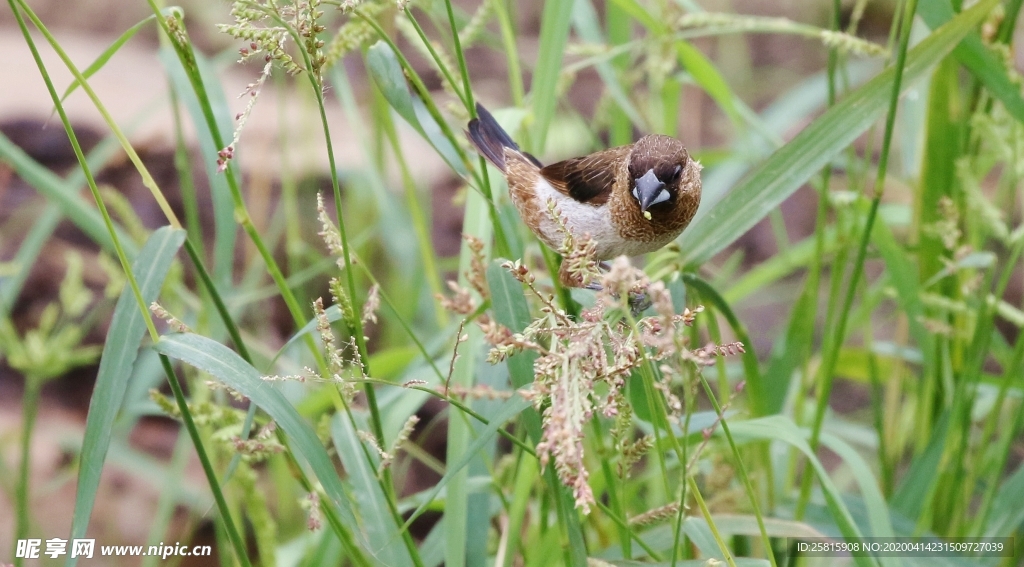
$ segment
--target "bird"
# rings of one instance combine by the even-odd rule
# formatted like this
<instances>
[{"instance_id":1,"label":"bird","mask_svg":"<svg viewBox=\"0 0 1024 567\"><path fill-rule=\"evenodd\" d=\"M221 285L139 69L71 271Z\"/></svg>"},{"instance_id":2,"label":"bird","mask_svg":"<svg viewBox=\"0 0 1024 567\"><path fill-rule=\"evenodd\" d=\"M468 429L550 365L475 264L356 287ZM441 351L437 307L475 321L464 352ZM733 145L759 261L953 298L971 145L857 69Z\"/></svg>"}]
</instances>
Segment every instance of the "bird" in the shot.
<instances>
[{"instance_id":1,"label":"bird","mask_svg":"<svg viewBox=\"0 0 1024 567\"><path fill-rule=\"evenodd\" d=\"M632 144L607 149L545 166L533 156L523 151L482 104L476 103L477 116L468 123L466 135L481 155L502 173L507 180L511 199L524 222L542 242L557 251L564 237L560 224L548 213L548 201L553 200L565 222L565 226L576 235L589 234L596 244L596 260L605 261L622 255L637 256L657 250L674 240L688 225L697 211L701 197L701 164L691 157L682 142L673 137L655 134L643 136ZM572 285L565 274L559 274L563 284Z\"/></svg>"}]
</instances>

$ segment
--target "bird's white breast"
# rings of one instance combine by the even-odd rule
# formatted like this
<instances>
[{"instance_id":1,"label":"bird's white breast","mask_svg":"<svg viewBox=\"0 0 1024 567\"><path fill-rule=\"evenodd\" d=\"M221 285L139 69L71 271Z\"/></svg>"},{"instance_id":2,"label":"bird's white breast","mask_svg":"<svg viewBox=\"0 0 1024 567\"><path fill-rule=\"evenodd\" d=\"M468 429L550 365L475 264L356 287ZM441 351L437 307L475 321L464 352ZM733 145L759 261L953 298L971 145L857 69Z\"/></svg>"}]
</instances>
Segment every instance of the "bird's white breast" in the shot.
<instances>
[{"instance_id":1,"label":"bird's white breast","mask_svg":"<svg viewBox=\"0 0 1024 567\"><path fill-rule=\"evenodd\" d=\"M580 202L560 192L553 187L541 176L536 183L534 194L540 210L544 212L541 216L538 236L556 250L562 245L563 235L561 229L554 219L546 213L548 200L554 201L568 228L578 237L588 233L597 243L597 258L601 260L609 259L620 255L635 256L648 252L651 244L626 240L619 235L610 217L610 209L607 204L597 206Z\"/></svg>"}]
</instances>

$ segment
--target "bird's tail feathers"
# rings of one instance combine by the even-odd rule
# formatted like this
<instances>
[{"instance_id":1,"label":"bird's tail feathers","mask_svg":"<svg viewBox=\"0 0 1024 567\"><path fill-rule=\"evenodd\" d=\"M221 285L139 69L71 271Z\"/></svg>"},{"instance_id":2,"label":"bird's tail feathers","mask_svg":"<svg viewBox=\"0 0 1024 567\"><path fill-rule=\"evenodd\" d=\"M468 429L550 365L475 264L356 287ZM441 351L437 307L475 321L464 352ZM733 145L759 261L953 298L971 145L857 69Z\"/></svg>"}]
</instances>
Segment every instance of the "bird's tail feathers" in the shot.
<instances>
[{"instance_id":1,"label":"bird's tail feathers","mask_svg":"<svg viewBox=\"0 0 1024 567\"><path fill-rule=\"evenodd\" d=\"M509 148L520 153L536 164L540 166L536 159L522 151L516 143L494 118L481 104L477 103L476 108L478 117L470 121L468 125L467 136L481 154L496 167L504 173L506 171L505 154L504 149Z\"/></svg>"}]
</instances>

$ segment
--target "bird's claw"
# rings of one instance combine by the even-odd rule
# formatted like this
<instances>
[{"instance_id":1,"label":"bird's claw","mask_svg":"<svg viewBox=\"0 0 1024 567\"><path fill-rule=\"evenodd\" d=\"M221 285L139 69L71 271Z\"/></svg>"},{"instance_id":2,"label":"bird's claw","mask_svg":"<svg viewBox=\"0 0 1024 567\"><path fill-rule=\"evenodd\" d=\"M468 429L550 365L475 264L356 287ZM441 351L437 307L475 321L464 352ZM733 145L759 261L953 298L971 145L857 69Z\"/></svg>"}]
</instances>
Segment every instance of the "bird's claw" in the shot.
<instances>
[{"instance_id":1,"label":"bird's claw","mask_svg":"<svg viewBox=\"0 0 1024 567\"><path fill-rule=\"evenodd\" d=\"M652 306L652 301L646 292L629 292L627 300L632 316L637 317L642 313ZM586 289L596 292L600 292L604 289L600 284L592 282L583 287Z\"/></svg>"},{"instance_id":2,"label":"bird's claw","mask_svg":"<svg viewBox=\"0 0 1024 567\"><path fill-rule=\"evenodd\" d=\"M652 306L652 302L647 293L642 292L636 293L630 292L628 298L628 302L632 316L637 317L643 312Z\"/></svg>"}]
</instances>

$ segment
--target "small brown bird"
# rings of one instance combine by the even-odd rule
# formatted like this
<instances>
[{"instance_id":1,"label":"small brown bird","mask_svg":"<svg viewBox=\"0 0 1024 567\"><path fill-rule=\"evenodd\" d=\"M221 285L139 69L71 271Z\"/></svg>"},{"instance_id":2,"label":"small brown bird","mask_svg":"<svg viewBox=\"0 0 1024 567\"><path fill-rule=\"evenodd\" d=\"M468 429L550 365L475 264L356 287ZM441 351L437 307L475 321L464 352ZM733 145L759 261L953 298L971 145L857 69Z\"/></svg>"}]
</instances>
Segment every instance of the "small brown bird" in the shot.
<instances>
[{"instance_id":1,"label":"small brown bird","mask_svg":"<svg viewBox=\"0 0 1024 567\"><path fill-rule=\"evenodd\" d=\"M691 158L680 140L665 135L647 135L630 145L617 147L544 166L534 157L522 151L485 108L477 104L478 118L469 121L467 135L482 155L504 174L508 182L511 197L523 220L546 245L557 249L563 238L562 230L547 212L547 201L552 198L567 221L566 225L575 235L589 233L596 243L598 260L607 260L621 255L634 256L657 250L675 239L687 226L697 210L701 196L701 165Z\"/></svg>"}]
</instances>

